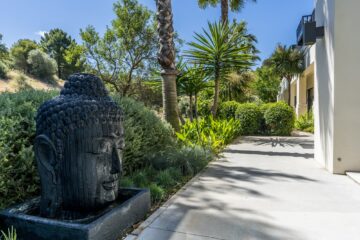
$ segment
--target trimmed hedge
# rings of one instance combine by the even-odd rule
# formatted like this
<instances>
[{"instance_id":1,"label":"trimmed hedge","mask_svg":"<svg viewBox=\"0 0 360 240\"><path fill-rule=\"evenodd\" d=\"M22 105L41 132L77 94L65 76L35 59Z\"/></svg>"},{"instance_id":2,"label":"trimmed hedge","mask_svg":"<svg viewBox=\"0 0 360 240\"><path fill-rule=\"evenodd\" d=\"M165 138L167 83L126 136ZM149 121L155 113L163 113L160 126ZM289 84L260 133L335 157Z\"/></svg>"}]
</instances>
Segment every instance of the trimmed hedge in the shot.
<instances>
[{"instance_id":1,"label":"trimmed hedge","mask_svg":"<svg viewBox=\"0 0 360 240\"><path fill-rule=\"evenodd\" d=\"M218 116L223 119L226 119L235 118L235 114L238 107L239 107L240 103L239 103L235 101L227 101L222 103L221 102L219 110L219 114Z\"/></svg>"},{"instance_id":2,"label":"trimmed hedge","mask_svg":"<svg viewBox=\"0 0 360 240\"><path fill-rule=\"evenodd\" d=\"M294 127L295 118L295 114L293 108L285 103L283 102L278 102L276 103L270 104L264 114L265 122L269 130L269 133L272 135L282 136L286 136L290 135Z\"/></svg>"},{"instance_id":3,"label":"trimmed hedge","mask_svg":"<svg viewBox=\"0 0 360 240\"><path fill-rule=\"evenodd\" d=\"M253 103L245 103L243 104L239 104L235 114L236 119L239 119L241 124L242 130L242 135L249 135L258 134L260 130L261 126L261 123L263 115L262 114L259 106Z\"/></svg>"}]
</instances>

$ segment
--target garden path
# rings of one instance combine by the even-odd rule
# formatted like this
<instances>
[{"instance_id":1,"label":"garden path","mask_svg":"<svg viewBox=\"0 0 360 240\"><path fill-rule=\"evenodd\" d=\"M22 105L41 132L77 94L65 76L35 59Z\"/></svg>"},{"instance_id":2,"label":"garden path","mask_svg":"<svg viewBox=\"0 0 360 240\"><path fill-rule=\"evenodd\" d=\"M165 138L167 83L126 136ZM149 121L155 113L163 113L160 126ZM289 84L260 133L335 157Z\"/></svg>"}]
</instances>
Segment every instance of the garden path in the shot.
<instances>
[{"instance_id":1,"label":"garden path","mask_svg":"<svg viewBox=\"0 0 360 240\"><path fill-rule=\"evenodd\" d=\"M236 141L225 149L221 158L213 162L201 173L190 182L128 237L127 240L135 239L152 240L212 240L216 239L237 240L241 239L252 240L307 239L305 240L360 239L360 186L345 176L331 174L321 167L313 158L313 138L307 137L278 138L274 137L246 137Z\"/></svg>"}]
</instances>

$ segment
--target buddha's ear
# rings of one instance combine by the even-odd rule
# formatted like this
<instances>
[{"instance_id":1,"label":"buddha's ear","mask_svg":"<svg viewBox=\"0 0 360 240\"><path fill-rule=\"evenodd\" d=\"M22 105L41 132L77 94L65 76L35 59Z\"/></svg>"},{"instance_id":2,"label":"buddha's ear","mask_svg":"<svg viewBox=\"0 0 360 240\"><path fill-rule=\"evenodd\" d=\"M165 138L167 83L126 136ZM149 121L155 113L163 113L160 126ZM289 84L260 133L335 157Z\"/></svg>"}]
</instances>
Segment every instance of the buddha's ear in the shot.
<instances>
[{"instance_id":1,"label":"buddha's ear","mask_svg":"<svg viewBox=\"0 0 360 240\"><path fill-rule=\"evenodd\" d=\"M55 184L57 183L56 179L55 170L56 162L57 164L56 157L56 149L52 141L45 135L40 135L35 138L34 151L35 149L35 155L37 159L38 163L39 163L51 174L53 183Z\"/></svg>"}]
</instances>

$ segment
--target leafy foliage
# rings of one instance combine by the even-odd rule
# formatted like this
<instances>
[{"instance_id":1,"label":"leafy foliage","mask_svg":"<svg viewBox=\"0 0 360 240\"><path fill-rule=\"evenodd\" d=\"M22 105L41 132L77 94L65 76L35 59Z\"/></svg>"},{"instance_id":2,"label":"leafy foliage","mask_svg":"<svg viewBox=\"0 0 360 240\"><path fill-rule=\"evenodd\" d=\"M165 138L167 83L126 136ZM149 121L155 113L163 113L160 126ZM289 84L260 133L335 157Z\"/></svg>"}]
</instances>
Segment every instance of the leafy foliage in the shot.
<instances>
[{"instance_id":1,"label":"leafy foliage","mask_svg":"<svg viewBox=\"0 0 360 240\"><path fill-rule=\"evenodd\" d=\"M67 63L65 59L65 53L69 48L72 44L75 44L75 40L72 39L67 33L62 30L58 28L51 30L42 37L41 36L40 44L43 50L52 58L56 61L58 68L58 69L57 73L59 78L65 78L68 76L67 69Z\"/></svg>"},{"instance_id":2,"label":"leafy foliage","mask_svg":"<svg viewBox=\"0 0 360 240\"><path fill-rule=\"evenodd\" d=\"M274 70L269 67L263 66L262 67L257 69L256 72L256 76L255 80L252 85L254 92L260 99L261 100L266 103L271 102L276 102L277 98L277 95L279 91L280 83L280 79L281 79L278 75L274 73Z\"/></svg>"},{"instance_id":3,"label":"leafy foliage","mask_svg":"<svg viewBox=\"0 0 360 240\"><path fill-rule=\"evenodd\" d=\"M314 121L313 114L314 113L310 112L299 117L295 122L295 128L299 130L307 132L314 133Z\"/></svg>"},{"instance_id":4,"label":"leafy foliage","mask_svg":"<svg viewBox=\"0 0 360 240\"><path fill-rule=\"evenodd\" d=\"M167 150L165 149L175 144L174 143L173 132L171 127L156 116L154 112L145 107L142 103L133 100L129 98L122 98L115 95L114 100L122 107L125 114L125 119L124 126L126 134L125 135L125 149L123 154L124 164L124 169L126 174L130 174L136 170L143 168L149 164L149 159L152 154L161 152Z\"/></svg>"},{"instance_id":5,"label":"leafy foliage","mask_svg":"<svg viewBox=\"0 0 360 240\"><path fill-rule=\"evenodd\" d=\"M225 119L235 118L235 114L238 107L239 107L240 103L239 103L235 101L229 101L221 103L219 111L219 117Z\"/></svg>"},{"instance_id":6,"label":"leafy foliage","mask_svg":"<svg viewBox=\"0 0 360 240\"><path fill-rule=\"evenodd\" d=\"M290 135L294 127L295 115L294 111L292 107L283 102L278 102L269 105L264 115L265 120L266 124L270 130L270 134L272 135L281 136L286 136Z\"/></svg>"},{"instance_id":7,"label":"leafy foliage","mask_svg":"<svg viewBox=\"0 0 360 240\"><path fill-rule=\"evenodd\" d=\"M114 10L116 17L112 22L111 27L108 27L102 38L93 26L89 26L80 32L87 58L87 62L91 67L93 72L100 76L102 80L111 85L114 90L120 93L124 96L128 95L131 89L134 78L143 76L146 69L156 62L157 37L156 30L156 26L154 20L154 13L149 10L145 7L139 4L137 0L120 0L114 4Z\"/></svg>"},{"instance_id":8,"label":"leafy foliage","mask_svg":"<svg viewBox=\"0 0 360 240\"><path fill-rule=\"evenodd\" d=\"M0 34L0 78L6 78L6 75L8 71L9 58L9 54L8 50L5 45L5 44L2 43L2 34Z\"/></svg>"},{"instance_id":9,"label":"leafy foliage","mask_svg":"<svg viewBox=\"0 0 360 240\"><path fill-rule=\"evenodd\" d=\"M181 142L187 146L195 147L197 145L207 148L211 149L215 153L219 152L223 147L240 134L241 128L240 121L234 119L224 120L215 120L211 117L199 119L192 122L188 121L183 125L181 131L176 134L178 138Z\"/></svg>"},{"instance_id":10,"label":"leafy foliage","mask_svg":"<svg viewBox=\"0 0 360 240\"><path fill-rule=\"evenodd\" d=\"M14 68L22 71L26 73L29 73L31 69L31 65L28 63L28 59L30 51L34 50L39 48L39 47L35 41L27 39L20 39L11 47L10 52L12 60L12 64Z\"/></svg>"},{"instance_id":11,"label":"leafy foliage","mask_svg":"<svg viewBox=\"0 0 360 240\"><path fill-rule=\"evenodd\" d=\"M221 79L226 79L231 72L236 71L244 70L248 69L251 65L255 58L251 50L251 45L246 41L241 41L244 39L243 32L238 29L242 26L240 24L234 23L230 25L226 23L208 23L208 30L204 30L203 34L195 33L195 42L189 42L190 50L186 51L186 56L191 63L198 64L203 66L203 70L208 77L214 80L214 101L212 111L213 116L216 116L219 100L220 83Z\"/></svg>"},{"instance_id":12,"label":"leafy foliage","mask_svg":"<svg viewBox=\"0 0 360 240\"><path fill-rule=\"evenodd\" d=\"M288 81L288 85L290 86L291 79L295 76L301 74L304 70L304 51L297 48L292 47L288 47L285 45L280 45L280 43L272 54L270 58L264 61L264 65L272 68L276 74L280 76L281 79L284 78ZM290 106L291 92L289 89L289 96L288 103Z\"/></svg>"},{"instance_id":13,"label":"leafy foliage","mask_svg":"<svg viewBox=\"0 0 360 240\"><path fill-rule=\"evenodd\" d=\"M7 233L6 233L2 231L1 232L2 236L4 239L5 240L17 240L17 235L16 230L12 227L9 229L8 229Z\"/></svg>"},{"instance_id":14,"label":"leafy foliage","mask_svg":"<svg viewBox=\"0 0 360 240\"><path fill-rule=\"evenodd\" d=\"M47 92L30 90L17 93L4 93L0 94L0 130L2 134L0 136L0 208L10 205L39 193L39 181L35 167L34 155L32 148L35 131L35 124L34 119L36 110L42 102L54 96L56 92Z\"/></svg>"},{"instance_id":15,"label":"leafy foliage","mask_svg":"<svg viewBox=\"0 0 360 240\"><path fill-rule=\"evenodd\" d=\"M253 103L243 103L245 104L240 104L237 109L235 114L236 118L240 121L242 128L242 134L247 135L258 134L261 128L261 121L263 116L262 114L259 106Z\"/></svg>"},{"instance_id":16,"label":"leafy foliage","mask_svg":"<svg viewBox=\"0 0 360 240\"><path fill-rule=\"evenodd\" d=\"M30 50L27 62L31 67L30 73L39 78L44 80L45 79L50 80L57 71L57 65L55 60L51 58L45 53L38 49L35 49L31 51Z\"/></svg>"}]
</instances>

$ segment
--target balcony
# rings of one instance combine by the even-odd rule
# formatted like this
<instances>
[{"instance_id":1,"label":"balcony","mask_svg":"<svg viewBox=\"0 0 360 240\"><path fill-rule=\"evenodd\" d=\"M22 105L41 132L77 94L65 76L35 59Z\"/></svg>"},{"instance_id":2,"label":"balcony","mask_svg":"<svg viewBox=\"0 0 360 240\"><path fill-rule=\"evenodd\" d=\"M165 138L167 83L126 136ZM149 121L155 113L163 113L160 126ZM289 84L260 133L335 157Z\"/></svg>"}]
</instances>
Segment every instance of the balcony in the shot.
<instances>
[{"instance_id":1,"label":"balcony","mask_svg":"<svg viewBox=\"0 0 360 240\"><path fill-rule=\"evenodd\" d=\"M296 32L297 36L297 44L298 46L311 45L315 43L316 42L317 32L315 17L315 11L310 15L306 15L302 17Z\"/></svg>"}]
</instances>

